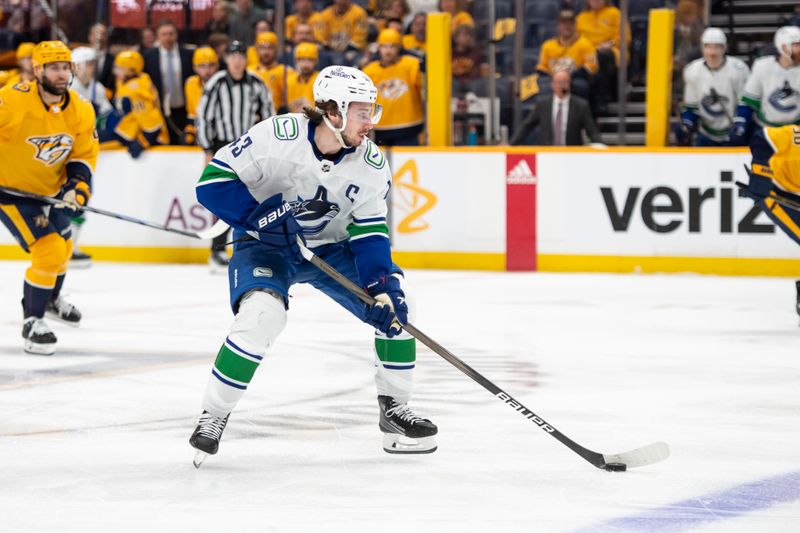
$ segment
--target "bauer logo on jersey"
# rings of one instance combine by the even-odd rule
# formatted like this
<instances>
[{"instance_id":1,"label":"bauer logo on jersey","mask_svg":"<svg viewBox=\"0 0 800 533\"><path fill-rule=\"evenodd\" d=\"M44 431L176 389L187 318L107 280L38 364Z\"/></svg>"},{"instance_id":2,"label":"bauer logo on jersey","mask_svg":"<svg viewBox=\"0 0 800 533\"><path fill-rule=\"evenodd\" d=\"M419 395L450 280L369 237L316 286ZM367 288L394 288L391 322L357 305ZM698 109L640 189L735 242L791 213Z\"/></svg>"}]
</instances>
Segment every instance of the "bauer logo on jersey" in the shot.
<instances>
[{"instance_id":1,"label":"bauer logo on jersey","mask_svg":"<svg viewBox=\"0 0 800 533\"><path fill-rule=\"evenodd\" d=\"M294 210L294 218L303 229L304 235L312 235L320 233L340 212L340 208L337 203L328 202L328 192L323 186L319 186L313 198L308 200L304 200L298 196L298 200L291 203Z\"/></svg>"},{"instance_id":2,"label":"bauer logo on jersey","mask_svg":"<svg viewBox=\"0 0 800 533\"><path fill-rule=\"evenodd\" d=\"M399 98L404 94L408 92L408 87L404 80L398 79L389 79L378 84L377 88L382 97L388 100L395 100Z\"/></svg>"},{"instance_id":3,"label":"bauer logo on jersey","mask_svg":"<svg viewBox=\"0 0 800 533\"><path fill-rule=\"evenodd\" d=\"M55 135L39 137L30 137L26 141L37 148L37 153L34 158L50 166L62 161L71 152L73 145L73 138L66 134L55 134Z\"/></svg>"},{"instance_id":4,"label":"bauer logo on jersey","mask_svg":"<svg viewBox=\"0 0 800 533\"><path fill-rule=\"evenodd\" d=\"M782 87L772 92L768 99L769 103L776 109L783 112L790 112L796 110L798 106L798 92L789 85L788 81L785 81Z\"/></svg>"}]
</instances>

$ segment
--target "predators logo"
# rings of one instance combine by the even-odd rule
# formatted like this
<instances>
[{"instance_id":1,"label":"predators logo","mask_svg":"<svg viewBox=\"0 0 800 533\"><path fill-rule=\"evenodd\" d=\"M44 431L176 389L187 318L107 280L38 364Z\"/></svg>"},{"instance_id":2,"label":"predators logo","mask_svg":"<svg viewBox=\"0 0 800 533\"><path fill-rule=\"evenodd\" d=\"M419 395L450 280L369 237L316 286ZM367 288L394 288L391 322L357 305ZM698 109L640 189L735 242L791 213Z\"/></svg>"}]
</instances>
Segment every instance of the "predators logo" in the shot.
<instances>
[{"instance_id":1,"label":"predators logo","mask_svg":"<svg viewBox=\"0 0 800 533\"><path fill-rule=\"evenodd\" d=\"M35 159L51 166L61 161L71 152L73 145L73 138L66 134L54 134L54 135L38 137L31 137L25 140L37 148L37 152Z\"/></svg>"},{"instance_id":2,"label":"predators logo","mask_svg":"<svg viewBox=\"0 0 800 533\"><path fill-rule=\"evenodd\" d=\"M377 89L382 97L388 100L395 100L399 98L408 91L408 86L402 79L393 79L387 80L378 84Z\"/></svg>"}]
</instances>

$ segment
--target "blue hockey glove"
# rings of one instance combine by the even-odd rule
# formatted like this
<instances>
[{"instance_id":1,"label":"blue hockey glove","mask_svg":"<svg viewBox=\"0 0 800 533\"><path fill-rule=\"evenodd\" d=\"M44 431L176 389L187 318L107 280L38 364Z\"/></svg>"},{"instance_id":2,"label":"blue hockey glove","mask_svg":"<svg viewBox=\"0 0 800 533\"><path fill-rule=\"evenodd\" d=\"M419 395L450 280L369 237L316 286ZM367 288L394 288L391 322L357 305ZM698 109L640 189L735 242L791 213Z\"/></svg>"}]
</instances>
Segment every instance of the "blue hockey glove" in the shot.
<instances>
[{"instance_id":1,"label":"blue hockey glove","mask_svg":"<svg viewBox=\"0 0 800 533\"><path fill-rule=\"evenodd\" d=\"M749 182L746 186L741 188L742 194L756 202L760 202L769 196L774 188L773 181L766 177L755 173L750 169L748 167Z\"/></svg>"},{"instance_id":2,"label":"blue hockey glove","mask_svg":"<svg viewBox=\"0 0 800 533\"><path fill-rule=\"evenodd\" d=\"M679 146L689 146L691 143L691 132L685 128L686 127L682 124L675 124L673 127L673 131L675 135L677 144Z\"/></svg>"},{"instance_id":3,"label":"blue hockey glove","mask_svg":"<svg viewBox=\"0 0 800 533\"><path fill-rule=\"evenodd\" d=\"M144 147L138 140L134 140L128 144L127 148L130 156L134 159L138 159L144 151Z\"/></svg>"},{"instance_id":4,"label":"blue hockey glove","mask_svg":"<svg viewBox=\"0 0 800 533\"><path fill-rule=\"evenodd\" d=\"M730 141L732 146L741 146L746 144L747 138L747 121L745 118L737 116L734 120L730 130Z\"/></svg>"},{"instance_id":5,"label":"blue hockey glove","mask_svg":"<svg viewBox=\"0 0 800 533\"><path fill-rule=\"evenodd\" d=\"M305 242L301 227L294 218L291 206L282 199L282 193L277 193L257 206L245 222L247 233L267 247L286 256L290 262L299 263L304 260L297 242L298 235Z\"/></svg>"},{"instance_id":6,"label":"blue hockey glove","mask_svg":"<svg viewBox=\"0 0 800 533\"><path fill-rule=\"evenodd\" d=\"M405 301L405 296L397 277L391 275L380 278L371 283L366 287L366 291L378 301L375 305L367 307L365 321L383 333L389 338L396 336L402 331L402 325L408 322L408 307Z\"/></svg>"}]
</instances>

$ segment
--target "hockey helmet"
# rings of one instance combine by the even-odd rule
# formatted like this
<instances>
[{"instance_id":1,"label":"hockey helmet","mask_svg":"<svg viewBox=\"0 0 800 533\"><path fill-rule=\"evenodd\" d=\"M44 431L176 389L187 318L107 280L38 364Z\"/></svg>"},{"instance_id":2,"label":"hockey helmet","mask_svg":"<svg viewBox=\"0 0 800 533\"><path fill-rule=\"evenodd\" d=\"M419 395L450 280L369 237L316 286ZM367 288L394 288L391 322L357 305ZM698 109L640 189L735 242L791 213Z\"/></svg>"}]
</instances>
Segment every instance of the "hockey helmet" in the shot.
<instances>
[{"instance_id":1,"label":"hockey helmet","mask_svg":"<svg viewBox=\"0 0 800 533\"><path fill-rule=\"evenodd\" d=\"M402 41L400 33L396 30L392 28L388 28L380 31L377 41L377 45L395 45L400 46Z\"/></svg>"},{"instance_id":2,"label":"hockey helmet","mask_svg":"<svg viewBox=\"0 0 800 533\"><path fill-rule=\"evenodd\" d=\"M269 31L271 32L261 32L257 34L256 39L256 45L265 45L269 44L277 47L278 43L278 39L276 33Z\"/></svg>"},{"instance_id":3,"label":"hockey helmet","mask_svg":"<svg viewBox=\"0 0 800 533\"><path fill-rule=\"evenodd\" d=\"M144 59L138 52L131 50L128 50L118 53L114 61L114 66L131 70L136 74L140 74L144 67Z\"/></svg>"},{"instance_id":4,"label":"hockey helmet","mask_svg":"<svg viewBox=\"0 0 800 533\"><path fill-rule=\"evenodd\" d=\"M318 60L318 51L317 46L313 43L304 42L299 44L295 47L294 53L295 59L311 59L316 63Z\"/></svg>"},{"instance_id":5,"label":"hockey helmet","mask_svg":"<svg viewBox=\"0 0 800 533\"><path fill-rule=\"evenodd\" d=\"M777 30L774 37L774 44L780 55L784 56L791 57L791 44L800 43L800 27L794 26L784 26Z\"/></svg>"},{"instance_id":6,"label":"hockey helmet","mask_svg":"<svg viewBox=\"0 0 800 533\"><path fill-rule=\"evenodd\" d=\"M77 47L72 52L72 61L77 65L86 63L97 60L97 54L95 49L87 47Z\"/></svg>"},{"instance_id":7,"label":"hockey helmet","mask_svg":"<svg viewBox=\"0 0 800 533\"><path fill-rule=\"evenodd\" d=\"M37 44L34 49L32 55L33 63L34 67L39 66L43 66L49 63L62 62L72 63L72 57L69 48L61 41L44 41Z\"/></svg>"},{"instance_id":8,"label":"hockey helmet","mask_svg":"<svg viewBox=\"0 0 800 533\"><path fill-rule=\"evenodd\" d=\"M29 42L23 42L17 47L16 52L16 59L18 60L32 57L33 51L35 47L35 43Z\"/></svg>"},{"instance_id":9,"label":"hockey helmet","mask_svg":"<svg viewBox=\"0 0 800 533\"><path fill-rule=\"evenodd\" d=\"M196 66L204 64L218 64L219 61L218 56L214 49L210 47L200 47L195 50L193 54L193 66L197 67Z\"/></svg>"},{"instance_id":10,"label":"hockey helmet","mask_svg":"<svg viewBox=\"0 0 800 533\"><path fill-rule=\"evenodd\" d=\"M315 102L323 102L334 101L342 117L342 128L335 128L330 122L327 116L323 115L324 122L333 132L337 139L344 148L349 148L341 136L346 126L348 109L350 104L355 102L371 104L370 118L373 124L378 124L382 111L382 107L376 103L377 97L377 90L371 79L361 70L347 66L335 65L324 68L317 77L313 86L313 93Z\"/></svg>"},{"instance_id":11,"label":"hockey helmet","mask_svg":"<svg viewBox=\"0 0 800 533\"><path fill-rule=\"evenodd\" d=\"M720 44L726 47L727 45L727 38L724 32L719 28L714 27L710 27L705 29L703 33L701 38L701 42L703 45L708 44Z\"/></svg>"}]
</instances>

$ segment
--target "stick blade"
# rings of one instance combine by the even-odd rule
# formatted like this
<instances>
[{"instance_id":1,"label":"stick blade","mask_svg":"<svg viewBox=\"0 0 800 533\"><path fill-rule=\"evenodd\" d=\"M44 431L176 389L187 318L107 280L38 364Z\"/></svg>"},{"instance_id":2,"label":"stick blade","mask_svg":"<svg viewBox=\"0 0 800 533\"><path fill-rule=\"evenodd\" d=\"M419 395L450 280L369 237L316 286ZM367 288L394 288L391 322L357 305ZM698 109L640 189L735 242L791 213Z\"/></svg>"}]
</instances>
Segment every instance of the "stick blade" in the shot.
<instances>
[{"instance_id":1,"label":"stick blade","mask_svg":"<svg viewBox=\"0 0 800 533\"><path fill-rule=\"evenodd\" d=\"M616 454L604 454L603 457L606 463L621 463L627 466L627 468L636 468L660 462L666 460L670 455L670 450L668 445L664 442L659 441L640 448Z\"/></svg>"},{"instance_id":2,"label":"stick blade","mask_svg":"<svg viewBox=\"0 0 800 533\"><path fill-rule=\"evenodd\" d=\"M230 226L224 221L220 219L214 225L207 229L197 232L197 236L201 239L212 239L218 236L223 234Z\"/></svg>"}]
</instances>

